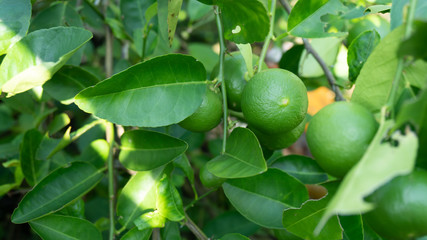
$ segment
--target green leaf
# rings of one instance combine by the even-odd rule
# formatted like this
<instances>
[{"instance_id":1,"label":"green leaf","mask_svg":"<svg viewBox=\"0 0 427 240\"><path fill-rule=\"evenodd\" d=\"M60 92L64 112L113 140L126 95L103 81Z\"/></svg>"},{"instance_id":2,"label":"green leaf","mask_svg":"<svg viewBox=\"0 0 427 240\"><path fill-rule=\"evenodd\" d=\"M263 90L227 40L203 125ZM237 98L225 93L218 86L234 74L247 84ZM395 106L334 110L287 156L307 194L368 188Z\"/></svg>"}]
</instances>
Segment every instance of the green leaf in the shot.
<instances>
[{"instance_id":1,"label":"green leaf","mask_svg":"<svg viewBox=\"0 0 427 240\"><path fill-rule=\"evenodd\" d=\"M70 119L66 113L62 113L60 114L55 116L51 123L48 126L48 132L51 136L52 135L59 131L70 123Z\"/></svg>"},{"instance_id":2,"label":"green leaf","mask_svg":"<svg viewBox=\"0 0 427 240\"><path fill-rule=\"evenodd\" d=\"M322 16L329 14L336 15L341 11L345 11L346 7L338 0L318 0L314 1L310 0L301 0L296 3L289 16L288 23L288 32L295 36L307 38L318 38L329 37L333 36L338 37L344 36L347 34L342 32L336 32L330 30L332 29L327 29L327 22L322 21Z\"/></svg>"},{"instance_id":3,"label":"green leaf","mask_svg":"<svg viewBox=\"0 0 427 240\"><path fill-rule=\"evenodd\" d=\"M131 40L131 38L130 36L125 30L122 22L116 19L112 18L106 18L105 21L107 25L111 28L113 35L117 38L121 40Z\"/></svg>"},{"instance_id":4,"label":"green leaf","mask_svg":"<svg viewBox=\"0 0 427 240\"><path fill-rule=\"evenodd\" d=\"M58 210L57 214L69 216L73 217L77 217L83 219L85 219L85 203L82 198L78 198L80 199L77 199L59 211Z\"/></svg>"},{"instance_id":5,"label":"green leaf","mask_svg":"<svg viewBox=\"0 0 427 240\"><path fill-rule=\"evenodd\" d=\"M228 233L239 233L243 235L248 236L252 235L260 229L260 226L250 221L245 218L240 214L234 210L232 211L228 211L221 214L216 217L217 218L212 219L204 225L203 232L208 236L214 236L215 238L219 238Z\"/></svg>"},{"instance_id":6,"label":"green leaf","mask_svg":"<svg viewBox=\"0 0 427 240\"><path fill-rule=\"evenodd\" d=\"M142 230L150 228L162 228L165 226L166 218L162 215L156 210L157 211L151 211L143 214L134 220L134 223L138 229L138 230Z\"/></svg>"},{"instance_id":7,"label":"green leaf","mask_svg":"<svg viewBox=\"0 0 427 240\"><path fill-rule=\"evenodd\" d=\"M54 73L58 71L79 48L92 38L91 32L80 28L72 27L55 27L50 29L34 31L23 38L12 47L4 59L0 67L0 86L2 86L2 91L6 92L12 95L25 91L37 86L41 86L52 77Z\"/></svg>"},{"instance_id":8,"label":"green leaf","mask_svg":"<svg viewBox=\"0 0 427 240\"><path fill-rule=\"evenodd\" d=\"M409 0L393 0L392 2L392 6L390 14L391 22L390 20L392 30L400 26L403 22L405 18L404 15L407 8L408 7L405 6L409 4ZM425 14L427 10L427 2L425 1L417 1L417 4L415 8L415 15L414 17L416 20L427 21L427 15Z\"/></svg>"},{"instance_id":9,"label":"green leaf","mask_svg":"<svg viewBox=\"0 0 427 240\"><path fill-rule=\"evenodd\" d=\"M308 199L308 194L304 185L293 177L278 169L269 169L267 172L253 177L237 179L231 179L223 184L224 192L231 203L244 217L253 222L264 227L278 229L283 228L282 223L282 216L283 210L292 207L298 207Z\"/></svg>"},{"instance_id":10,"label":"green leaf","mask_svg":"<svg viewBox=\"0 0 427 240\"><path fill-rule=\"evenodd\" d=\"M305 184L315 184L324 182L328 180L328 176L313 159L304 156L296 155L288 155L283 157L276 159L270 167L273 168L277 168L285 172L299 180Z\"/></svg>"},{"instance_id":11,"label":"green leaf","mask_svg":"<svg viewBox=\"0 0 427 240\"><path fill-rule=\"evenodd\" d=\"M314 50L315 50L328 66L332 66L335 62L341 45L342 39L334 37L328 38L314 39L310 42ZM312 78L323 76L324 72L319 64L315 58L304 49L301 56L299 64L299 73L298 75L303 77Z\"/></svg>"},{"instance_id":12,"label":"green leaf","mask_svg":"<svg viewBox=\"0 0 427 240\"><path fill-rule=\"evenodd\" d=\"M427 22L415 22L414 25L414 31L410 37L402 42L399 47L398 52L399 57L408 56L408 55L412 56L416 59L422 59L427 60L427 49L425 48L425 44L427 41Z\"/></svg>"},{"instance_id":13,"label":"green leaf","mask_svg":"<svg viewBox=\"0 0 427 240\"><path fill-rule=\"evenodd\" d=\"M391 6L389 5L373 5L368 7L367 7L364 12L367 13L375 14L378 13L386 13L390 12L391 8Z\"/></svg>"},{"instance_id":14,"label":"green leaf","mask_svg":"<svg viewBox=\"0 0 427 240\"><path fill-rule=\"evenodd\" d=\"M98 229L91 223L86 220L74 217L58 215L52 214L36 220L30 222L31 227L42 239L47 240L57 240L59 239L64 240L68 239L70 240L74 239L85 240L102 240L102 236Z\"/></svg>"},{"instance_id":15,"label":"green leaf","mask_svg":"<svg viewBox=\"0 0 427 240\"><path fill-rule=\"evenodd\" d=\"M396 118L396 123L393 129L398 129L406 123L412 123L419 134L423 128L427 128L427 90L423 90L415 99L412 99L404 103Z\"/></svg>"},{"instance_id":16,"label":"green leaf","mask_svg":"<svg viewBox=\"0 0 427 240\"><path fill-rule=\"evenodd\" d=\"M0 56L7 53L12 46L22 38L26 35L28 29L30 24L32 3L28 0L0 0Z\"/></svg>"},{"instance_id":17,"label":"green leaf","mask_svg":"<svg viewBox=\"0 0 427 240\"><path fill-rule=\"evenodd\" d=\"M49 162L47 161L37 159L36 156L37 149L39 148L41 141L42 143L43 136L37 129L33 129L26 132L23 139L20 151L20 160L23 173L27 182L30 186L34 186L43 178L48 174L49 166Z\"/></svg>"},{"instance_id":18,"label":"green leaf","mask_svg":"<svg viewBox=\"0 0 427 240\"><path fill-rule=\"evenodd\" d=\"M182 0L175 0L173 1L169 1L168 4L168 15L167 19L168 27L168 33L169 45L172 46L172 44L174 37L177 24L180 10L181 10Z\"/></svg>"},{"instance_id":19,"label":"green leaf","mask_svg":"<svg viewBox=\"0 0 427 240\"><path fill-rule=\"evenodd\" d=\"M196 0L198 1L205 4L209 5L213 5L217 3L216 2L219 0Z\"/></svg>"},{"instance_id":20,"label":"green leaf","mask_svg":"<svg viewBox=\"0 0 427 240\"><path fill-rule=\"evenodd\" d=\"M224 29L224 35L225 39L238 43L251 43L264 41L264 40L268 33L269 29L269 18L267 12L262 3L256 0L249 1L245 0L218 0L218 6L220 7Z\"/></svg>"},{"instance_id":21,"label":"green leaf","mask_svg":"<svg viewBox=\"0 0 427 240\"><path fill-rule=\"evenodd\" d=\"M106 164L109 153L109 145L107 141L103 139L98 139L91 142L90 145L85 148L80 156L78 157L77 161L86 161L98 168L103 168Z\"/></svg>"},{"instance_id":22,"label":"green leaf","mask_svg":"<svg viewBox=\"0 0 427 240\"><path fill-rule=\"evenodd\" d=\"M181 140L162 133L152 131L140 130L134 130L132 131L128 131L123 134L121 138L121 144L122 142L121 151L119 157L120 162L127 168L132 170L141 171L151 170L168 163L185 152L188 146L185 142Z\"/></svg>"},{"instance_id":23,"label":"green leaf","mask_svg":"<svg viewBox=\"0 0 427 240\"><path fill-rule=\"evenodd\" d=\"M220 238L220 240L250 240L249 238L245 236L238 233L231 233L227 234Z\"/></svg>"},{"instance_id":24,"label":"green leaf","mask_svg":"<svg viewBox=\"0 0 427 240\"><path fill-rule=\"evenodd\" d=\"M124 26L127 32L132 36L135 30L144 28L146 21L145 14L147 10L156 0L121 0L120 3L120 11L122 15L123 21Z\"/></svg>"},{"instance_id":25,"label":"green leaf","mask_svg":"<svg viewBox=\"0 0 427 240\"><path fill-rule=\"evenodd\" d=\"M46 29L59 26L65 26L63 27L70 26L79 27L84 28L83 22L79 15L70 2L55 2L54 4L40 12L32 21L29 30L31 32L42 29Z\"/></svg>"},{"instance_id":26,"label":"green leaf","mask_svg":"<svg viewBox=\"0 0 427 240\"><path fill-rule=\"evenodd\" d=\"M162 231L161 232L162 240L180 240L182 239L180 235L180 228L179 223L170 221L167 221L164 228L160 230Z\"/></svg>"},{"instance_id":27,"label":"green leaf","mask_svg":"<svg viewBox=\"0 0 427 240\"><path fill-rule=\"evenodd\" d=\"M384 38L380 42L368 58L361 71L357 79L354 91L352 95L352 101L362 105L373 112L378 111L384 106L387 101L391 88L393 80L395 76L398 63L397 52L399 45L404 33L404 28L400 27L392 31ZM409 70L412 74L408 81L413 82L411 81L419 82L418 78L424 79L427 74L427 66L425 62L418 60L413 63L403 71L403 76L405 76L405 72ZM419 67L418 65L421 65L425 67ZM413 69L418 69L417 71L413 71Z\"/></svg>"},{"instance_id":28,"label":"green leaf","mask_svg":"<svg viewBox=\"0 0 427 240\"><path fill-rule=\"evenodd\" d=\"M156 207L158 212L163 216L168 219L172 221L179 221L184 219L185 217L182 200L177 190L173 184L172 185L169 178L165 173L158 183L156 192L157 194Z\"/></svg>"},{"instance_id":29,"label":"green leaf","mask_svg":"<svg viewBox=\"0 0 427 240\"><path fill-rule=\"evenodd\" d=\"M297 75L299 74L299 65L301 58L302 54L305 49L304 45L294 45L291 49L287 50L282 56L279 62L279 67L283 69L288 70Z\"/></svg>"},{"instance_id":30,"label":"green leaf","mask_svg":"<svg viewBox=\"0 0 427 240\"><path fill-rule=\"evenodd\" d=\"M379 43L381 39L380 35L374 30L369 30L371 31L366 31L362 33L356 38L352 41L348 49L347 61L349 68L349 81L355 82L363 66L371 53Z\"/></svg>"},{"instance_id":31,"label":"green leaf","mask_svg":"<svg viewBox=\"0 0 427 240\"><path fill-rule=\"evenodd\" d=\"M12 214L12 222L17 224L26 222L41 217L58 210L70 202L82 196L92 189L99 182L103 176L102 172L91 165L87 163L79 162L73 162L69 167L61 168L53 172L37 184L31 191L26 194Z\"/></svg>"},{"instance_id":32,"label":"green leaf","mask_svg":"<svg viewBox=\"0 0 427 240\"><path fill-rule=\"evenodd\" d=\"M322 218L322 220L316 229L318 232L330 216L337 214L343 215L360 214L373 209L373 204L364 201L364 198L376 189L394 177L411 172L415 164L416 155L418 146L418 141L417 137L413 132L409 131L404 135L397 131L391 137L391 141L382 141L386 134L394 124L392 120L381 122L380 126L375 136L361 160L350 170L344 178L340 186L328 205L327 209Z\"/></svg>"},{"instance_id":33,"label":"green leaf","mask_svg":"<svg viewBox=\"0 0 427 240\"><path fill-rule=\"evenodd\" d=\"M139 231L138 228L134 227L125 234L121 239L122 240L149 240L151 236L152 232L152 229L150 228Z\"/></svg>"},{"instance_id":34,"label":"green leaf","mask_svg":"<svg viewBox=\"0 0 427 240\"><path fill-rule=\"evenodd\" d=\"M205 68L208 73L212 72L212 70L217 63L219 58L218 53L214 52L211 45L200 43L190 43L189 42L188 47L189 54L199 60L203 64Z\"/></svg>"},{"instance_id":35,"label":"green leaf","mask_svg":"<svg viewBox=\"0 0 427 240\"><path fill-rule=\"evenodd\" d=\"M206 91L206 72L202 64L192 57L179 54L172 54L154 58L134 66L114 76L80 92L75 98L75 102L81 109L98 117L106 119L114 123L129 126L157 127L177 123L194 113L201 104ZM153 105L153 98L157 101Z\"/></svg>"},{"instance_id":36,"label":"green leaf","mask_svg":"<svg viewBox=\"0 0 427 240\"><path fill-rule=\"evenodd\" d=\"M298 209L286 209L283 213L283 225L286 230L304 239L311 240L321 240L326 239L335 240L339 240L343 239L343 230L342 230L337 216L330 218L321 232L317 235L314 234L314 230L316 227L326 209L327 203L328 205L329 198L323 198L319 200L311 200L306 202Z\"/></svg>"},{"instance_id":37,"label":"green leaf","mask_svg":"<svg viewBox=\"0 0 427 240\"><path fill-rule=\"evenodd\" d=\"M59 101L63 104L70 104L74 102L74 96L84 89L94 85L98 83L99 81L96 76L93 75L87 71L79 67L68 65L66 65L59 70L55 75L53 75L52 79L47 82L43 85L43 90L47 92L50 96Z\"/></svg>"},{"instance_id":38,"label":"green leaf","mask_svg":"<svg viewBox=\"0 0 427 240\"><path fill-rule=\"evenodd\" d=\"M150 171L139 172L130 179L123 189L118 199L117 206L117 212L118 220L124 227L129 228L134 227L133 221L144 213L148 211L154 210L156 207L156 188L158 182L162 176L163 171L163 167Z\"/></svg>"},{"instance_id":39,"label":"green leaf","mask_svg":"<svg viewBox=\"0 0 427 240\"><path fill-rule=\"evenodd\" d=\"M203 4L195 0L189 0L187 6L187 11L190 21L196 21L200 19L209 13L213 14L212 13L212 7L208 6L205 4Z\"/></svg>"},{"instance_id":40,"label":"green leaf","mask_svg":"<svg viewBox=\"0 0 427 240\"><path fill-rule=\"evenodd\" d=\"M198 197L197 191L195 185L194 171L191 165L189 160L185 154L182 154L180 157L176 158L173 162L174 166L180 168L184 173L188 179L190 183L194 193L195 197L196 200Z\"/></svg>"},{"instance_id":41,"label":"green leaf","mask_svg":"<svg viewBox=\"0 0 427 240\"><path fill-rule=\"evenodd\" d=\"M354 240L365 239L364 236L364 230L362 216L360 215L350 215L348 216L339 216L339 218L340 224L344 231L343 234L343 240Z\"/></svg>"},{"instance_id":42,"label":"green leaf","mask_svg":"<svg viewBox=\"0 0 427 240\"><path fill-rule=\"evenodd\" d=\"M214 158L207 163L207 167L208 171L221 178L239 178L253 176L265 172L267 169L266 163L264 159L260 145L254 133L248 129L244 128L235 128L227 140L226 150L223 154Z\"/></svg>"}]
</instances>

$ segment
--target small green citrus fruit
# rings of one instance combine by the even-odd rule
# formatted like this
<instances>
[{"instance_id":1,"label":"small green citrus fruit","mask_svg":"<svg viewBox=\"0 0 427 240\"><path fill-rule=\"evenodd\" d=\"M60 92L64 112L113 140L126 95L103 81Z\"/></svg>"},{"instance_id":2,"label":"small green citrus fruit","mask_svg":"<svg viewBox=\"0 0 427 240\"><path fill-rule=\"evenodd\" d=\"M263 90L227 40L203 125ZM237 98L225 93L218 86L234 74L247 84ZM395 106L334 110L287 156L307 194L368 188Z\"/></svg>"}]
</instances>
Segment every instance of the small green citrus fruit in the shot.
<instances>
[{"instance_id":1,"label":"small green citrus fruit","mask_svg":"<svg viewBox=\"0 0 427 240\"><path fill-rule=\"evenodd\" d=\"M398 176L385 185L381 187L368 197L367 200L373 202L376 207L373 211L366 213L364 218L375 232L381 236L391 240L403 240L414 239L422 236L427 235L427 172L423 170L417 170L408 175Z\"/></svg>"},{"instance_id":2,"label":"small green citrus fruit","mask_svg":"<svg viewBox=\"0 0 427 240\"><path fill-rule=\"evenodd\" d=\"M335 102L321 109L311 120L308 127L306 136L309 149L317 162L326 172L336 177L342 177L360 160L375 134L377 129L377 123L372 114L365 108L357 104L348 102Z\"/></svg>"},{"instance_id":3,"label":"small green citrus fruit","mask_svg":"<svg viewBox=\"0 0 427 240\"><path fill-rule=\"evenodd\" d=\"M302 81L294 74L286 70L280 69L267 69L256 74L247 84L244 89L242 96L242 110L245 118L249 125L266 134L276 134L282 132L286 132L291 130L298 126L304 119L306 115L308 104L307 90Z\"/></svg>"},{"instance_id":4,"label":"small green citrus fruit","mask_svg":"<svg viewBox=\"0 0 427 240\"><path fill-rule=\"evenodd\" d=\"M180 126L190 131L197 132L206 132L214 128L220 123L222 114L222 103L220 95L208 89L202 103L198 109L191 115L179 123Z\"/></svg>"}]
</instances>

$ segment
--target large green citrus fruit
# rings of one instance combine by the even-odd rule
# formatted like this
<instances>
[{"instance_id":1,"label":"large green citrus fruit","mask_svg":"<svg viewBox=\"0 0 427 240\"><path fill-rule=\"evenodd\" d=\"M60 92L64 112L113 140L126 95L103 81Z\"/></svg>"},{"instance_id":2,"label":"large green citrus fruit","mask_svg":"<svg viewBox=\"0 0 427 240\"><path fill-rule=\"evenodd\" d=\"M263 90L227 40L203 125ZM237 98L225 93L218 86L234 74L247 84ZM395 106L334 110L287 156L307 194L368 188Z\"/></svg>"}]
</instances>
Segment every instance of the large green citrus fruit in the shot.
<instances>
[{"instance_id":1,"label":"large green citrus fruit","mask_svg":"<svg viewBox=\"0 0 427 240\"><path fill-rule=\"evenodd\" d=\"M268 69L256 74L247 84L244 89L242 96L242 110L245 118L249 125L267 134L276 134L280 132L286 132L291 130L298 126L304 119L306 115L308 104L307 90L302 81L294 74L286 70L280 69Z\"/></svg>"},{"instance_id":2,"label":"large green citrus fruit","mask_svg":"<svg viewBox=\"0 0 427 240\"><path fill-rule=\"evenodd\" d=\"M366 199L372 202L377 206L374 210L365 214L365 218L370 226L375 231L381 236L391 240L403 240L414 239L421 236L427 235L427 172L423 170L418 170L408 175L396 177L388 183L381 187Z\"/></svg>"},{"instance_id":3,"label":"large green citrus fruit","mask_svg":"<svg viewBox=\"0 0 427 240\"><path fill-rule=\"evenodd\" d=\"M254 132L261 144L269 149L274 150L282 149L286 148L290 146L297 141L304 131L306 122L305 118L297 127L289 131L275 134L266 134L250 127L249 128Z\"/></svg>"},{"instance_id":4,"label":"large green citrus fruit","mask_svg":"<svg viewBox=\"0 0 427 240\"><path fill-rule=\"evenodd\" d=\"M194 113L179 123L180 126L188 130L195 132L205 132L210 130L217 126L220 123L222 114L222 101L220 95L208 89L201 105Z\"/></svg>"},{"instance_id":5,"label":"large green citrus fruit","mask_svg":"<svg viewBox=\"0 0 427 240\"><path fill-rule=\"evenodd\" d=\"M309 149L317 162L327 173L337 177L342 177L360 160L377 130L377 123L371 113L365 108L357 104L348 102L335 102L321 109L311 120L308 127L306 136Z\"/></svg>"},{"instance_id":6,"label":"large green citrus fruit","mask_svg":"<svg viewBox=\"0 0 427 240\"><path fill-rule=\"evenodd\" d=\"M228 107L233 110L237 111L241 111L241 98L243 90L247 82L248 81L244 79L247 74L247 67L243 57L240 52L233 52L225 56L224 63L224 81L226 89L227 103ZM213 78L217 77L219 69L219 64L213 69L212 74ZM257 64L259 58L257 55L253 55L252 64L253 66ZM264 62L264 69L268 68L267 67Z\"/></svg>"},{"instance_id":7,"label":"large green citrus fruit","mask_svg":"<svg viewBox=\"0 0 427 240\"><path fill-rule=\"evenodd\" d=\"M348 46L349 46L354 39L360 34L365 31L371 30L375 29L379 34L382 38L390 32L390 24L387 20L377 15L371 14L364 17L359 20L349 29L349 33L347 38Z\"/></svg>"}]
</instances>

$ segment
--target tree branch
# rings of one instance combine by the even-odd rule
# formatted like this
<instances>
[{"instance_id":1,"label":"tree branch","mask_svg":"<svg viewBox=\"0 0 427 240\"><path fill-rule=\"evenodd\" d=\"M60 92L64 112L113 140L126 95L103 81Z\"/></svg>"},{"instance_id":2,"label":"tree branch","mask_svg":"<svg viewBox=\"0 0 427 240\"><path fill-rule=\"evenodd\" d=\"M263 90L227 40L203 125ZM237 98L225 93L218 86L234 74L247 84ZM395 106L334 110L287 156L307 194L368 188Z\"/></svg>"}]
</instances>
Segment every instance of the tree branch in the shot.
<instances>
[{"instance_id":1,"label":"tree branch","mask_svg":"<svg viewBox=\"0 0 427 240\"><path fill-rule=\"evenodd\" d=\"M303 38L304 46L308 53L312 55L319 64L324 72L329 84L334 92L336 96L335 99L339 101L344 100L344 98L340 90L336 84L336 80L333 75L326 63L323 60L320 56L313 48L307 39ZM284 8L287 13L290 14L291 10L291 9L290 5L285 1L287 0L279 0L279 1Z\"/></svg>"}]
</instances>

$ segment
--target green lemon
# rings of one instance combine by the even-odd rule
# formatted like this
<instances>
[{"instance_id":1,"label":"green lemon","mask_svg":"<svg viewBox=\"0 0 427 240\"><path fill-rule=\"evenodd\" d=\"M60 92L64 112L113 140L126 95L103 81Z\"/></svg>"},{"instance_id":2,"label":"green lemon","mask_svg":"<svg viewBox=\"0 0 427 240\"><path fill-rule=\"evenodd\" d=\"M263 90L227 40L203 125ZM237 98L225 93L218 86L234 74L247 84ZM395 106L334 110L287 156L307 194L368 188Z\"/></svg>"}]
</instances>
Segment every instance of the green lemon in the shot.
<instances>
[{"instance_id":1,"label":"green lemon","mask_svg":"<svg viewBox=\"0 0 427 240\"><path fill-rule=\"evenodd\" d=\"M220 95L208 89L200 107L191 115L179 123L180 126L190 131L197 132L206 132L214 128L220 123L222 114L222 103Z\"/></svg>"},{"instance_id":2,"label":"green lemon","mask_svg":"<svg viewBox=\"0 0 427 240\"><path fill-rule=\"evenodd\" d=\"M242 96L242 110L245 118L249 125L266 134L276 134L282 132L286 132L291 130L298 126L304 119L306 115L308 104L307 90L302 81L294 74L286 70L280 69L268 69L256 74L247 84L244 89Z\"/></svg>"},{"instance_id":3,"label":"green lemon","mask_svg":"<svg viewBox=\"0 0 427 240\"><path fill-rule=\"evenodd\" d=\"M262 132L252 128L251 130L254 132L261 144L269 149L274 150L282 149L286 148L290 146L297 141L304 131L306 122L305 118L297 127L287 132L280 133L274 134L266 134Z\"/></svg>"},{"instance_id":4,"label":"green lemon","mask_svg":"<svg viewBox=\"0 0 427 240\"><path fill-rule=\"evenodd\" d=\"M349 46L354 39L361 33L366 31L375 29L379 34L382 38L390 32L390 24L387 20L377 15L371 14L364 17L359 20L349 29L349 33L347 38L348 46Z\"/></svg>"},{"instance_id":5,"label":"green lemon","mask_svg":"<svg viewBox=\"0 0 427 240\"><path fill-rule=\"evenodd\" d=\"M215 188L220 186L226 179L222 178L220 178L216 176L207 170L206 164L200 168L199 175L199 177L203 185L208 188Z\"/></svg>"},{"instance_id":6,"label":"green lemon","mask_svg":"<svg viewBox=\"0 0 427 240\"><path fill-rule=\"evenodd\" d=\"M311 120L308 127L306 135L308 146L315 159L322 168L328 173L337 177L342 177L360 160L376 132L378 125L373 116L367 109L354 103L346 102L335 102L321 109Z\"/></svg>"},{"instance_id":7,"label":"green lemon","mask_svg":"<svg viewBox=\"0 0 427 240\"><path fill-rule=\"evenodd\" d=\"M364 218L375 232L381 236L391 240L401 240L414 239L422 236L427 235L427 172L423 170L417 170L408 175L400 176L395 178L385 185L381 187L368 197L367 200L373 202L376 207L373 211L366 213Z\"/></svg>"},{"instance_id":8,"label":"green lemon","mask_svg":"<svg viewBox=\"0 0 427 240\"><path fill-rule=\"evenodd\" d=\"M228 107L233 110L237 111L241 111L241 99L243 90L247 82L245 79L245 75L247 75L247 67L243 57L240 52L233 52L225 56L224 63L224 81L226 89L227 103ZM213 78L217 77L219 69L219 64L213 70L212 74ZM259 59L258 55L253 55L252 64L256 65ZM264 62L264 69L268 68Z\"/></svg>"}]
</instances>

